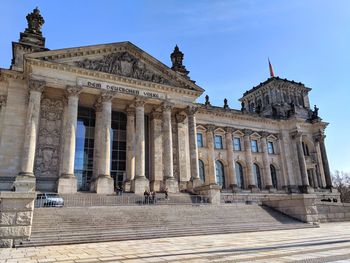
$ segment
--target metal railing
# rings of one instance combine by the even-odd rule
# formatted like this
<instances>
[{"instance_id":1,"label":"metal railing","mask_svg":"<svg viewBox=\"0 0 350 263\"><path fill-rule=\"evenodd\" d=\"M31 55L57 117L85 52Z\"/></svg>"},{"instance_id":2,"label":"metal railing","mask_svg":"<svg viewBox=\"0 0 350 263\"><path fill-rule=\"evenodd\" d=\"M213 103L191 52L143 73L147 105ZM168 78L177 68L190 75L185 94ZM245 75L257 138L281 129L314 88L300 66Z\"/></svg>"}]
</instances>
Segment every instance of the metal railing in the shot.
<instances>
[{"instance_id":1,"label":"metal railing","mask_svg":"<svg viewBox=\"0 0 350 263\"><path fill-rule=\"evenodd\" d=\"M60 203L55 200L48 200L44 197L37 198L35 203L35 207L81 207L104 206L135 206L158 205L193 205L208 204L209 200L207 196L193 195L183 195L185 196L177 195L169 195L167 198L165 195L159 194L155 196L142 196L129 194L115 195L82 194L74 194L72 195L61 195L62 202Z\"/></svg>"}]
</instances>

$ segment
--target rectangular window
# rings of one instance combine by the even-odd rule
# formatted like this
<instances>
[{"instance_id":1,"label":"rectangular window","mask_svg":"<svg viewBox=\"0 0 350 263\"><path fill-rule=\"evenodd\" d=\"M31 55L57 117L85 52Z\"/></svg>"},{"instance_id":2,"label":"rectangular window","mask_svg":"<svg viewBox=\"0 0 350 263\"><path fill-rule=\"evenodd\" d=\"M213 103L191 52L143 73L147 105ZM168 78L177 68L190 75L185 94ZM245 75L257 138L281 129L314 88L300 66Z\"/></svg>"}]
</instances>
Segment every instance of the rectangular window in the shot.
<instances>
[{"instance_id":1,"label":"rectangular window","mask_svg":"<svg viewBox=\"0 0 350 263\"><path fill-rule=\"evenodd\" d=\"M251 148L252 152L258 152L258 144L257 140L251 140Z\"/></svg>"},{"instance_id":2,"label":"rectangular window","mask_svg":"<svg viewBox=\"0 0 350 263\"><path fill-rule=\"evenodd\" d=\"M269 141L267 145L269 155L270 154L274 154L275 152L274 151L274 147L273 142Z\"/></svg>"},{"instance_id":3,"label":"rectangular window","mask_svg":"<svg viewBox=\"0 0 350 263\"><path fill-rule=\"evenodd\" d=\"M218 135L215 135L215 148L217 149L221 149L223 148L222 141L222 136Z\"/></svg>"},{"instance_id":4,"label":"rectangular window","mask_svg":"<svg viewBox=\"0 0 350 263\"><path fill-rule=\"evenodd\" d=\"M197 133L197 147L203 147L203 137L201 133Z\"/></svg>"},{"instance_id":5,"label":"rectangular window","mask_svg":"<svg viewBox=\"0 0 350 263\"><path fill-rule=\"evenodd\" d=\"M241 151L241 142L240 138L234 137L233 144L234 142L234 150L237 151Z\"/></svg>"}]
</instances>

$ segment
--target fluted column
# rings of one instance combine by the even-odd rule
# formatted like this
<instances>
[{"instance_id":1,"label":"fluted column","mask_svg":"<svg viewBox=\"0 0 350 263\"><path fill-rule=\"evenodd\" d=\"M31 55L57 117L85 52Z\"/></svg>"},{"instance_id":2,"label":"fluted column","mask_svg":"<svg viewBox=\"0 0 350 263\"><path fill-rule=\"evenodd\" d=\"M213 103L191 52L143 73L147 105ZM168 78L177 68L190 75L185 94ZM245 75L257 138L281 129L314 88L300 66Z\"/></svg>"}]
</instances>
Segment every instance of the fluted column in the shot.
<instances>
[{"instance_id":1,"label":"fluted column","mask_svg":"<svg viewBox=\"0 0 350 263\"><path fill-rule=\"evenodd\" d=\"M164 104L162 105L163 115L163 170L165 182L166 187L167 187L169 192L178 192L178 184L176 180L174 179L173 170L173 149L172 130L171 119L172 105L168 104Z\"/></svg>"},{"instance_id":2,"label":"fluted column","mask_svg":"<svg viewBox=\"0 0 350 263\"><path fill-rule=\"evenodd\" d=\"M94 141L93 162L93 173L90 184L90 191L92 192L96 192L96 187L97 179L100 173L99 161L100 157L101 150L100 148L101 144L102 120L102 105L101 100L99 97L94 104L95 112L95 122L94 137Z\"/></svg>"},{"instance_id":3,"label":"fluted column","mask_svg":"<svg viewBox=\"0 0 350 263\"><path fill-rule=\"evenodd\" d=\"M37 141L37 135L39 128L40 105L42 92L45 86L45 82L36 80L29 80L29 99L28 103L26 121L22 154L21 169L19 174L16 178L14 185L16 191L26 192L29 191L35 191L35 177L33 171L34 167L34 163Z\"/></svg>"},{"instance_id":4,"label":"fluted column","mask_svg":"<svg viewBox=\"0 0 350 263\"><path fill-rule=\"evenodd\" d=\"M99 172L96 184L96 193L101 194L112 194L114 191L114 187L113 180L110 175L111 155L111 126L112 104L113 94L107 91L103 91L99 99L101 104L101 117L100 136L101 134L100 143L100 156L98 160L98 172Z\"/></svg>"},{"instance_id":5,"label":"fluted column","mask_svg":"<svg viewBox=\"0 0 350 263\"><path fill-rule=\"evenodd\" d=\"M332 182L330 170L327 154L324 140L326 136L325 135L321 133L319 137L319 142L321 154L322 162L325 176L326 186L328 188L332 188Z\"/></svg>"},{"instance_id":6,"label":"fluted column","mask_svg":"<svg viewBox=\"0 0 350 263\"><path fill-rule=\"evenodd\" d=\"M297 148L297 154L298 158L299 166L302 182L303 190L304 192L308 192L310 186L308 177L306 163L303 150L302 143L302 134L298 132L297 132L293 134Z\"/></svg>"},{"instance_id":7,"label":"fluted column","mask_svg":"<svg viewBox=\"0 0 350 263\"><path fill-rule=\"evenodd\" d=\"M151 129L152 139L151 137L152 165L151 164L152 171L150 180L151 182L151 189L154 191L161 191L163 182L163 140L162 135L163 137L162 130L162 113L159 107L151 112Z\"/></svg>"},{"instance_id":8,"label":"fluted column","mask_svg":"<svg viewBox=\"0 0 350 263\"><path fill-rule=\"evenodd\" d=\"M273 188L272 183L272 181L270 167L268 155L267 143L267 139L268 133L264 132L263 131L261 140L262 146L263 155L262 157L264 172L264 177L265 187L266 189L270 189Z\"/></svg>"},{"instance_id":9,"label":"fluted column","mask_svg":"<svg viewBox=\"0 0 350 263\"><path fill-rule=\"evenodd\" d=\"M318 186L322 188L326 187L326 183L324 169L322 161L322 159L320 147L320 139L321 139L317 134L314 138L314 140L316 152L317 170L316 170L319 176L318 185Z\"/></svg>"},{"instance_id":10,"label":"fluted column","mask_svg":"<svg viewBox=\"0 0 350 263\"><path fill-rule=\"evenodd\" d=\"M127 110L127 117L126 138L126 180L124 183L124 190L128 192L131 190L131 182L134 178L135 174L135 124L135 110L134 106L130 107L130 105Z\"/></svg>"},{"instance_id":11,"label":"fluted column","mask_svg":"<svg viewBox=\"0 0 350 263\"><path fill-rule=\"evenodd\" d=\"M135 100L136 121L135 144L135 175L132 186L132 190L137 194L143 194L146 189L149 189L149 182L145 175L145 123L144 109L145 101L141 99Z\"/></svg>"},{"instance_id":12,"label":"fluted column","mask_svg":"<svg viewBox=\"0 0 350 263\"><path fill-rule=\"evenodd\" d=\"M77 190L77 181L74 175L74 162L75 158L76 138L77 119L79 94L81 90L81 87L68 86L66 90L68 101L67 106L67 110L66 121L64 125L64 131L65 137L64 141L62 159L61 174L58 183L58 193L75 193Z\"/></svg>"},{"instance_id":13,"label":"fluted column","mask_svg":"<svg viewBox=\"0 0 350 263\"><path fill-rule=\"evenodd\" d=\"M198 108L189 106L186 111L188 119L188 129L189 143L190 165L190 170L191 174L192 186L189 188L194 188L202 184L199 174L198 155L197 136L196 125L196 121L195 114Z\"/></svg>"},{"instance_id":14,"label":"fluted column","mask_svg":"<svg viewBox=\"0 0 350 263\"><path fill-rule=\"evenodd\" d=\"M230 127L226 127L226 145L227 153L228 171L229 175L228 175L230 186L230 187L237 188L237 179L235 174L234 163L234 158L233 153L234 155L233 146L233 142L232 137L233 129Z\"/></svg>"},{"instance_id":15,"label":"fluted column","mask_svg":"<svg viewBox=\"0 0 350 263\"><path fill-rule=\"evenodd\" d=\"M5 95L1 95L0 98L0 143L1 145L2 131L4 125L3 122L4 118L4 114L7 100L7 96Z\"/></svg>"},{"instance_id":16,"label":"fluted column","mask_svg":"<svg viewBox=\"0 0 350 263\"><path fill-rule=\"evenodd\" d=\"M208 184L216 184L216 174L215 159L214 140L214 134L215 126L213 125L208 125L206 126L207 130L206 135L207 139L208 155L208 169L209 177Z\"/></svg>"},{"instance_id":17,"label":"fluted column","mask_svg":"<svg viewBox=\"0 0 350 263\"><path fill-rule=\"evenodd\" d=\"M244 131L244 146L245 152L246 166L248 181L248 188L253 189L257 188L256 183L253 172L253 167L252 156L251 147L250 136L252 133L252 131L247 129L245 130Z\"/></svg>"}]
</instances>

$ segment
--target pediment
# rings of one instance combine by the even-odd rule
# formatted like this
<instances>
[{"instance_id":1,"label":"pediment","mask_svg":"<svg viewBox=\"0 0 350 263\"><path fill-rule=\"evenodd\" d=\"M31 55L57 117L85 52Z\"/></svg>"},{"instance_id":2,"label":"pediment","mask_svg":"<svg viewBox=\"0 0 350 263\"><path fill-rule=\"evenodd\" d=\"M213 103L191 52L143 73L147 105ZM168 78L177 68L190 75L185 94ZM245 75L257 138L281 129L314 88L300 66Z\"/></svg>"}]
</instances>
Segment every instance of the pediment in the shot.
<instances>
[{"instance_id":1,"label":"pediment","mask_svg":"<svg viewBox=\"0 0 350 263\"><path fill-rule=\"evenodd\" d=\"M169 86L191 90L201 94L204 90L195 84L195 82L181 75L134 45L129 42L120 42L111 44L91 46L76 48L72 48L39 52L26 55L27 59L36 59L80 69L86 71L100 72L122 77L129 79L133 79Z\"/></svg>"}]
</instances>

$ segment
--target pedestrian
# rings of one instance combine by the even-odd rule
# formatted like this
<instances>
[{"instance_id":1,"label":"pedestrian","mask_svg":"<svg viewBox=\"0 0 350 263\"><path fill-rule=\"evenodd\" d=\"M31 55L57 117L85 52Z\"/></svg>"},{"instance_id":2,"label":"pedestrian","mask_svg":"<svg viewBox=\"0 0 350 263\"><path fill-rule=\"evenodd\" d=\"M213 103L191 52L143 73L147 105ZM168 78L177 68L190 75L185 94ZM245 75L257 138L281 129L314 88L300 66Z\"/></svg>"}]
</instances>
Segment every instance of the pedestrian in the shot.
<instances>
[{"instance_id":1,"label":"pedestrian","mask_svg":"<svg viewBox=\"0 0 350 263\"><path fill-rule=\"evenodd\" d=\"M152 193L152 203L155 204L156 202L156 193L154 190Z\"/></svg>"},{"instance_id":2,"label":"pedestrian","mask_svg":"<svg viewBox=\"0 0 350 263\"><path fill-rule=\"evenodd\" d=\"M147 204L149 203L149 198L150 194L147 190L147 188L144 192L144 203Z\"/></svg>"},{"instance_id":3,"label":"pedestrian","mask_svg":"<svg viewBox=\"0 0 350 263\"><path fill-rule=\"evenodd\" d=\"M165 199L168 200L168 188L165 188L164 192L165 194Z\"/></svg>"}]
</instances>

